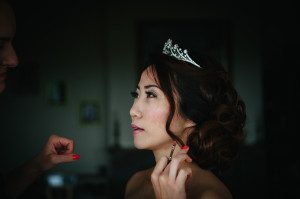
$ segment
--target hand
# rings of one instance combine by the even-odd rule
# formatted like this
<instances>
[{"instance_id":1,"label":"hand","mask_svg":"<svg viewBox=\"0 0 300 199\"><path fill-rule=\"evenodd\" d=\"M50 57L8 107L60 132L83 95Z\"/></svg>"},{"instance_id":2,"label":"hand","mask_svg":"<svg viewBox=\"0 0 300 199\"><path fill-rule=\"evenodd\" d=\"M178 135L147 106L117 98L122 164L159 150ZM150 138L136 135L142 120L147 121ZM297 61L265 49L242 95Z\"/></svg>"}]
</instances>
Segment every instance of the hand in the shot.
<instances>
[{"instance_id":1,"label":"hand","mask_svg":"<svg viewBox=\"0 0 300 199\"><path fill-rule=\"evenodd\" d=\"M13 198L17 198L28 186L34 182L34 180L44 172L59 163L67 162L71 162L79 159L79 155L73 154L74 146L74 142L69 139L55 135L51 135L47 142L37 156L25 163L19 167L18 167L8 174L4 184L4 192Z\"/></svg>"},{"instance_id":2,"label":"hand","mask_svg":"<svg viewBox=\"0 0 300 199\"><path fill-rule=\"evenodd\" d=\"M35 160L36 164L38 168L42 172L51 168L57 164L59 163L72 162L78 160L80 156L76 154L73 154L74 148L74 144L73 140L58 136L59 135L51 135L48 140L34 160Z\"/></svg>"},{"instance_id":3,"label":"hand","mask_svg":"<svg viewBox=\"0 0 300 199\"><path fill-rule=\"evenodd\" d=\"M192 162L192 160L187 154L188 149L182 149L176 156L172 158L171 162L168 165L168 159L165 155L158 161L151 175L151 181L154 188L155 196L156 194L156 199L186 199L186 190L185 186L188 178L192 173L191 168L187 167L179 167L181 163L185 161L188 162Z\"/></svg>"}]
</instances>

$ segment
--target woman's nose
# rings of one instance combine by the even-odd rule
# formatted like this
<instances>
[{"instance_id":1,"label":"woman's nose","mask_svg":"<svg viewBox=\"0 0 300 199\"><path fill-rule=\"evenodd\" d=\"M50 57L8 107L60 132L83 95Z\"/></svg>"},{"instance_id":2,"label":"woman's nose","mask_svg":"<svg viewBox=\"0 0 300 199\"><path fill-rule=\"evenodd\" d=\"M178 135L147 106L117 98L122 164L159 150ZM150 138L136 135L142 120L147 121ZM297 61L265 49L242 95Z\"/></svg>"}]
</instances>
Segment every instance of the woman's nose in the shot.
<instances>
[{"instance_id":1,"label":"woman's nose","mask_svg":"<svg viewBox=\"0 0 300 199\"><path fill-rule=\"evenodd\" d=\"M131 118L140 118L142 115L141 111L137 103L138 102L134 102L130 110L130 114Z\"/></svg>"}]
</instances>

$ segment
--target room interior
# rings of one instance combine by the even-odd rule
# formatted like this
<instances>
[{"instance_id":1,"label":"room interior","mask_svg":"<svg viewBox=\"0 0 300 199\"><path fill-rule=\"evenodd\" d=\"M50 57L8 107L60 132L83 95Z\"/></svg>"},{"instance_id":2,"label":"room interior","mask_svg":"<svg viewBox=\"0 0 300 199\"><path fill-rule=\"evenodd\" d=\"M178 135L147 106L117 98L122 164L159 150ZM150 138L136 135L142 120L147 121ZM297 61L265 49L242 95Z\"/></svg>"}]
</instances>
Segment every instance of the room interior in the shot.
<instances>
[{"instance_id":1,"label":"room interior","mask_svg":"<svg viewBox=\"0 0 300 199\"><path fill-rule=\"evenodd\" d=\"M295 93L300 84L294 69L286 65L294 65L295 51L289 51L296 43L297 33L290 28L296 24L292 6L283 7L274 3L273 9L259 1L236 2L232 1L183 1L162 1L154 0L136 1L132 0L120 1L67 0L61 1L25 1L11 0L16 15L17 31L14 42L20 62L19 66L9 72L7 88L0 98L1 143L0 148L2 152L1 170L7 172L35 155L52 133L75 139L75 150L81 157L78 162L59 165L47 172L26 191L23 197L38 198L123 198L126 183L134 172L154 165L154 159L151 151L138 150L133 147L129 110L132 104L130 93L135 88L137 81L137 72L148 50L162 42L172 32L178 39L190 37L184 41L191 45L197 44L203 50L209 51L221 61L230 73L234 84L246 104L247 109L246 138L241 149L240 155L233 167L220 177L228 186L235 198L293 198L299 178L299 161L295 159L295 149L297 145L295 131L297 124L298 98ZM277 14L279 9L286 14Z\"/></svg>"}]
</instances>

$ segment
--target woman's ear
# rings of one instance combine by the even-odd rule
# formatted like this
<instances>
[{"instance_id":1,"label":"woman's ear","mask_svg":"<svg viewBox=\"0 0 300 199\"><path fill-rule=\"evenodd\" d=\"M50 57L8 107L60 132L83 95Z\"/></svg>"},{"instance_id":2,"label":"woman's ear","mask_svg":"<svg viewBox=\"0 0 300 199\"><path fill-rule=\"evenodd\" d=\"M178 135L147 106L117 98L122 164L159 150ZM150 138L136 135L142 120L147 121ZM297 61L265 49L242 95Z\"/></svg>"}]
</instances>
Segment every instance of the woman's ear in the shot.
<instances>
[{"instance_id":1,"label":"woman's ear","mask_svg":"<svg viewBox=\"0 0 300 199\"><path fill-rule=\"evenodd\" d=\"M191 120L187 119L185 123L185 128L190 128L196 126L196 124Z\"/></svg>"}]
</instances>

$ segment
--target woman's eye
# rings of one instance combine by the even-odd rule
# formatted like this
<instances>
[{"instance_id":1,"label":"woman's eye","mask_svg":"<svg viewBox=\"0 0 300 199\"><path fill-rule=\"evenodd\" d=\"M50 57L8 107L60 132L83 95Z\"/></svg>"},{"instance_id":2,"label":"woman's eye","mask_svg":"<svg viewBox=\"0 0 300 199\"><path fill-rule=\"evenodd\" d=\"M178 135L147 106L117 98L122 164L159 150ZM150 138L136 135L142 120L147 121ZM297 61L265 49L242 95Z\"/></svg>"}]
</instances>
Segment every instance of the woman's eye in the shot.
<instances>
[{"instance_id":1,"label":"woman's eye","mask_svg":"<svg viewBox=\"0 0 300 199\"><path fill-rule=\"evenodd\" d=\"M138 93L135 91L134 91L130 92L130 93L133 98L137 98L138 97Z\"/></svg>"},{"instance_id":2,"label":"woman's eye","mask_svg":"<svg viewBox=\"0 0 300 199\"><path fill-rule=\"evenodd\" d=\"M153 98L157 97L155 93L151 92L146 92L147 98Z\"/></svg>"}]
</instances>

